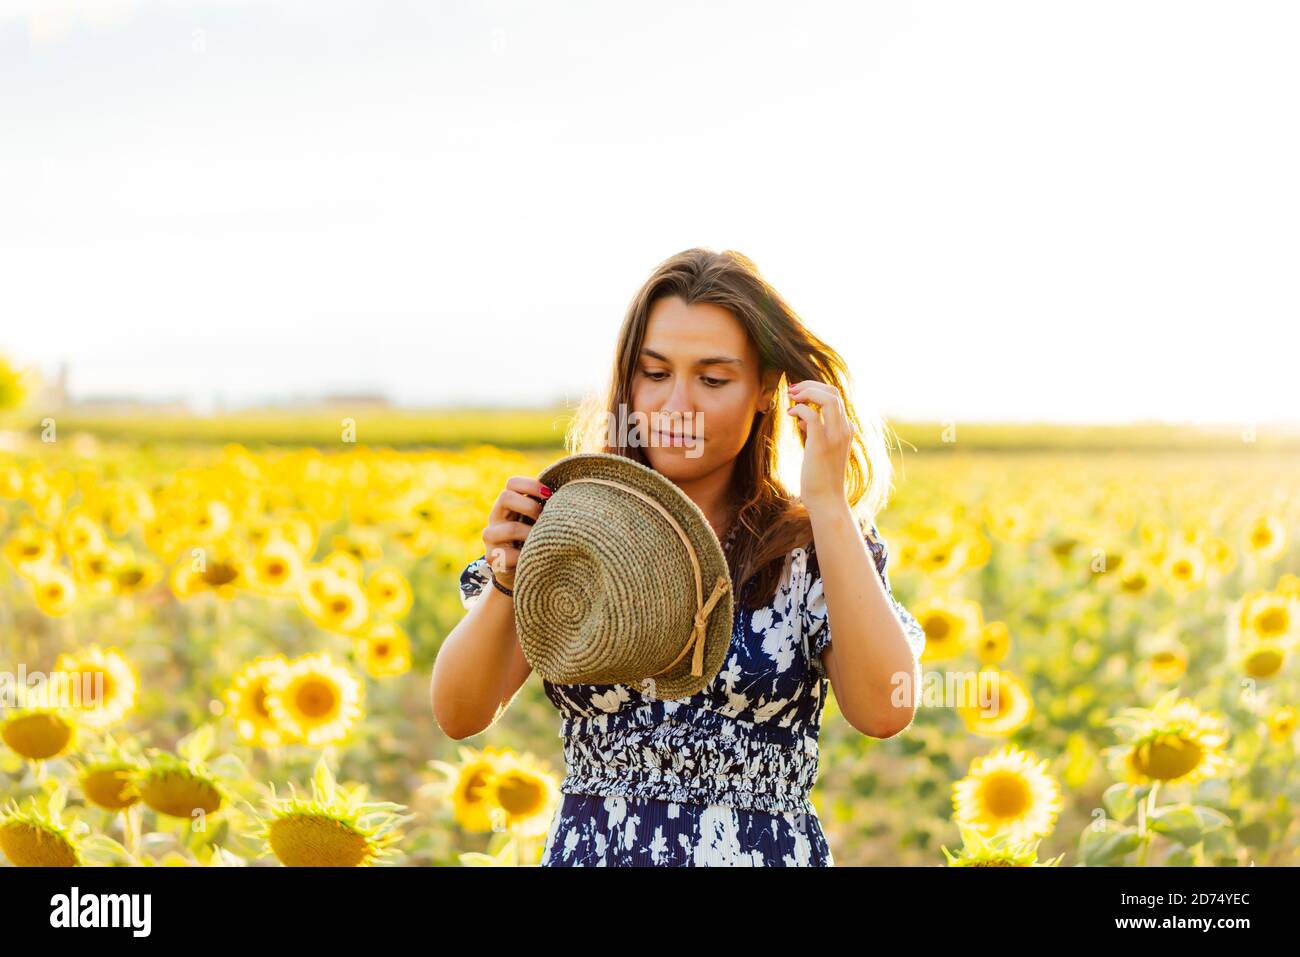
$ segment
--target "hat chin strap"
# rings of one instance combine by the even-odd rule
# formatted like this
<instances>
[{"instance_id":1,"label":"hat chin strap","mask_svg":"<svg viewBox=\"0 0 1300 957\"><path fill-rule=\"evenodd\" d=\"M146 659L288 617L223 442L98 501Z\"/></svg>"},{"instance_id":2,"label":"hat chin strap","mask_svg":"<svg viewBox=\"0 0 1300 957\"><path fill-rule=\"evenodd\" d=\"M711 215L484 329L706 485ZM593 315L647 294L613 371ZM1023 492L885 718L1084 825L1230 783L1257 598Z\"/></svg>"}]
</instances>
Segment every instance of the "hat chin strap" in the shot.
<instances>
[{"instance_id":1,"label":"hat chin strap","mask_svg":"<svg viewBox=\"0 0 1300 957\"><path fill-rule=\"evenodd\" d=\"M641 499L658 511L676 532L686 548L692 568L698 609L694 615L690 638L685 646L668 665L652 673L648 677L660 675L676 666L689 651L693 650L691 674L697 677L703 675L703 657L709 617L717 603L724 595L729 584L728 576L720 573L707 600L703 596L702 573L696 553L687 534L673 516L658 502L638 489L612 480L590 477L582 477L569 480L566 485L582 482L607 485L629 492Z\"/></svg>"}]
</instances>

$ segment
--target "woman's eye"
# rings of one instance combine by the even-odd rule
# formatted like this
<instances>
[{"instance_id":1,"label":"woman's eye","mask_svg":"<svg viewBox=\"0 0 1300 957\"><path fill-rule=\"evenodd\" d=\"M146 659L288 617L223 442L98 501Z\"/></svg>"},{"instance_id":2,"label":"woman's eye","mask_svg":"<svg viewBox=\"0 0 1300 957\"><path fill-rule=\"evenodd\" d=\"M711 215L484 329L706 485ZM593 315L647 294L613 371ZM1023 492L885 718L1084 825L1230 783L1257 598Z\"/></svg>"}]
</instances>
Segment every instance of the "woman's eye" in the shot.
<instances>
[{"instance_id":1,"label":"woman's eye","mask_svg":"<svg viewBox=\"0 0 1300 957\"><path fill-rule=\"evenodd\" d=\"M660 371L646 370L642 370L642 375L647 378L653 381L659 381L667 377L668 373ZM711 388L718 388L727 384L731 380L725 380L708 377L701 377L701 381Z\"/></svg>"}]
</instances>

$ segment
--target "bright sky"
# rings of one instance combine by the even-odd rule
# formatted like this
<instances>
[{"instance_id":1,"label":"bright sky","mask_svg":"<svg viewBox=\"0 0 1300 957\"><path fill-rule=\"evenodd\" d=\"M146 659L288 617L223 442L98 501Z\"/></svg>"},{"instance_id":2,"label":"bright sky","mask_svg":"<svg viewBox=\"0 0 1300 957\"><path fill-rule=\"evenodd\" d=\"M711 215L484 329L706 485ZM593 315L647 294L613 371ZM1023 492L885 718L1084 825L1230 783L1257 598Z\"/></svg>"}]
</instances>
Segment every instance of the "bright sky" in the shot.
<instances>
[{"instance_id":1,"label":"bright sky","mask_svg":"<svg viewBox=\"0 0 1300 957\"><path fill-rule=\"evenodd\" d=\"M1300 5L1288 2L1041 2L440 2L0 0L0 352L49 372L67 360L74 393L131 393L233 402L324 391L381 390L402 401L541 402L599 384L629 299L657 262L690 245L738 249L752 257L816 332L848 357L867 401L893 418L1253 422L1300 416L1296 371L1300 323Z\"/></svg>"}]
</instances>

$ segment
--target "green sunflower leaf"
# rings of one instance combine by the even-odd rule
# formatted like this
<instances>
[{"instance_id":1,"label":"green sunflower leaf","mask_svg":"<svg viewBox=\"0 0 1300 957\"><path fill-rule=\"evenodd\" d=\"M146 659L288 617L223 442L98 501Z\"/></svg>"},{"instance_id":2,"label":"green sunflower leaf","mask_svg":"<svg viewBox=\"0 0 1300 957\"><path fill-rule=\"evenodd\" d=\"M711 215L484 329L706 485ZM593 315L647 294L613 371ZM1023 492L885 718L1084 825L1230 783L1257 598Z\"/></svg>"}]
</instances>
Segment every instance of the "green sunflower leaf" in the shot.
<instances>
[{"instance_id":1,"label":"green sunflower leaf","mask_svg":"<svg viewBox=\"0 0 1300 957\"><path fill-rule=\"evenodd\" d=\"M1117 824L1111 821L1102 821L1102 827L1089 826L1085 829L1080 839L1080 856L1085 866L1115 866L1121 864L1124 857L1136 850L1140 842L1139 836L1134 828Z\"/></svg>"},{"instance_id":2,"label":"green sunflower leaf","mask_svg":"<svg viewBox=\"0 0 1300 957\"><path fill-rule=\"evenodd\" d=\"M1184 804L1180 804L1157 808L1148 819L1149 826L1155 831L1164 835L1184 846L1190 846L1200 841L1205 832L1226 826L1232 822L1225 815L1211 808Z\"/></svg>"}]
</instances>

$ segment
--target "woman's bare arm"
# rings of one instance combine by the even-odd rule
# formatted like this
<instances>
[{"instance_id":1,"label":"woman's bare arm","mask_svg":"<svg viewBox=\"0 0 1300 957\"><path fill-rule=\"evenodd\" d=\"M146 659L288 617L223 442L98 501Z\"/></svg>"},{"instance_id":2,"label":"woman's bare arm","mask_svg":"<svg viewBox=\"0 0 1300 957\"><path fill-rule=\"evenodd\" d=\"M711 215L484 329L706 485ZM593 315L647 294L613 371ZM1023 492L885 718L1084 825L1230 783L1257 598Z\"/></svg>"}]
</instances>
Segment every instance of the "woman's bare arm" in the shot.
<instances>
[{"instance_id":1,"label":"woman's bare arm","mask_svg":"<svg viewBox=\"0 0 1300 957\"><path fill-rule=\"evenodd\" d=\"M532 671L520 648L514 624L514 608L512 598L490 585L442 643L434 664L430 692L434 717L442 732L458 740L482 732L501 715ZM514 571L523 543L551 491L532 477L513 476L492 507L482 538L495 577L508 587L512 584Z\"/></svg>"},{"instance_id":2,"label":"woman's bare arm","mask_svg":"<svg viewBox=\"0 0 1300 957\"><path fill-rule=\"evenodd\" d=\"M489 585L482 596L445 639L435 660L431 686L431 696L435 719L443 732L451 738L460 739L480 733L487 728L502 714L531 672L517 640L512 599Z\"/></svg>"}]
</instances>

